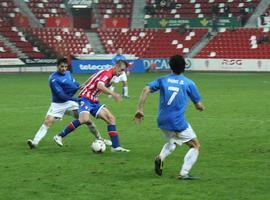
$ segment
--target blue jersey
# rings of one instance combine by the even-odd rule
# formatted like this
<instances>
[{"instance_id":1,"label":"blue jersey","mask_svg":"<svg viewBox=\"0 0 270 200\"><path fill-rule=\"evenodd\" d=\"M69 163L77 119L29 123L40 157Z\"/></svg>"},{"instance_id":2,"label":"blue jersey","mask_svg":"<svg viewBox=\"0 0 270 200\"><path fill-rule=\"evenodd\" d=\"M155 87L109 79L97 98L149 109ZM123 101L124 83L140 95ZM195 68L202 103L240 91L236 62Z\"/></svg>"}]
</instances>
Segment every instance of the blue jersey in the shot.
<instances>
[{"instance_id":1,"label":"blue jersey","mask_svg":"<svg viewBox=\"0 0 270 200\"><path fill-rule=\"evenodd\" d=\"M158 117L157 122L160 129L171 131L178 131L180 132L188 128L188 123L184 115L190 99L195 103L197 103L201 100L199 92L194 82L186 77L182 75L171 74L166 76L159 78L152 82L151 81L148 85L153 93L160 90L160 97Z\"/></svg>"},{"instance_id":2,"label":"blue jersey","mask_svg":"<svg viewBox=\"0 0 270 200\"><path fill-rule=\"evenodd\" d=\"M115 65L118 60L126 60L125 56L121 55L122 54L119 54L115 55L112 59L112 64Z\"/></svg>"},{"instance_id":3,"label":"blue jersey","mask_svg":"<svg viewBox=\"0 0 270 200\"><path fill-rule=\"evenodd\" d=\"M78 99L72 96L76 93L80 86L81 85L77 82L75 80L71 75L72 74L68 71L67 71L63 74L56 72L52 73L49 77L49 85L51 89L52 98L52 102L58 103L62 103L68 101L68 100L72 100L76 101Z\"/></svg>"}]
</instances>

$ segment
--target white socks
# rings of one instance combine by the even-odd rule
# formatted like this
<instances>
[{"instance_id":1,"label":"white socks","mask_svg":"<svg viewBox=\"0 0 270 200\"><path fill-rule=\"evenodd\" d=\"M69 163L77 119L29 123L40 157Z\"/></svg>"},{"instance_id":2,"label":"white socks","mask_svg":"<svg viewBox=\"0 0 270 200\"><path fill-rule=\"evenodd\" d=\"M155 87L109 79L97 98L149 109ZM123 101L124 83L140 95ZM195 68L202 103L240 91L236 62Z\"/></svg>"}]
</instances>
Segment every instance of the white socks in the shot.
<instances>
[{"instance_id":1,"label":"white socks","mask_svg":"<svg viewBox=\"0 0 270 200\"><path fill-rule=\"evenodd\" d=\"M115 87L113 86L111 86L109 87L110 91L114 92Z\"/></svg>"},{"instance_id":2,"label":"white socks","mask_svg":"<svg viewBox=\"0 0 270 200\"><path fill-rule=\"evenodd\" d=\"M33 143L36 145L39 143L46 134L48 129L48 127L43 124L42 125L39 129L34 138Z\"/></svg>"},{"instance_id":3,"label":"white socks","mask_svg":"<svg viewBox=\"0 0 270 200\"><path fill-rule=\"evenodd\" d=\"M176 148L176 144L172 143L173 142L169 142L165 144L162 149L159 155L160 159L163 161L164 161L166 157L170 155Z\"/></svg>"},{"instance_id":4,"label":"white socks","mask_svg":"<svg viewBox=\"0 0 270 200\"><path fill-rule=\"evenodd\" d=\"M123 94L124 96L128 96L128 88L129 87L125 86L123 88Z\"/></svg>"},{"instance_id":5,"label":"white socks","mask_svg":"<svg viewBox=\"0 0 270 200\"><path fill-rule=\"evenodd\" d=\"M183 176L188 174L192 167L195 163L198 157L199 153L198 149L192 148L190 148L188 152L186 154L184 158L184 162L182 166L182 168L180 172L180 176L181 175Z\"/></svg>"}]
</instances>

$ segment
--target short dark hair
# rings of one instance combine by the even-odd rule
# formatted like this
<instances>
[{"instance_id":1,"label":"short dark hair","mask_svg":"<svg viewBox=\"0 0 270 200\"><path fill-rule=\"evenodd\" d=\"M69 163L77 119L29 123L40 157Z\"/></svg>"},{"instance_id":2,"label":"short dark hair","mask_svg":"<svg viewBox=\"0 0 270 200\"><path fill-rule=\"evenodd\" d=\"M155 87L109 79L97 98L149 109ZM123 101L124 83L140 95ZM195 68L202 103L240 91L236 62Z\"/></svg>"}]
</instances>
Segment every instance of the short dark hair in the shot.
<instances>
[{"instance_id":1,"label":"short dark hair","mask_svg":"<svg viewBox=\"0 0 270 200\"><path fill-rule=\"evenodd\" d=\"M60 57L62 58L58 58L57 61L57 66L58 66L62 63L68 63L68 59L64 57Z\"/></svg>"},{"instance_id":2,"label":"short dark hair","mask_svg":"<svg viewBox=\"0 0 270 200\"><path fill-rule=\"evenodd\" d=\"M169 63L170 67L173 72L173 73L178 74L182 74L180 73L184 72L186 64L185 59L184 60L183 56L179 55L174 55L170 57Z\"/></svg>"},{"instance_id":3,"label":"short dark hair","mask_svg":"<svg viewBox=\"0 0 270 200\"><path fill-rule=\"evenodd\" d=\"M115 63L118 65L124 64L127 69L129 65L127 61L123 60L119 60Z\"/></svg>"}]
</instances>

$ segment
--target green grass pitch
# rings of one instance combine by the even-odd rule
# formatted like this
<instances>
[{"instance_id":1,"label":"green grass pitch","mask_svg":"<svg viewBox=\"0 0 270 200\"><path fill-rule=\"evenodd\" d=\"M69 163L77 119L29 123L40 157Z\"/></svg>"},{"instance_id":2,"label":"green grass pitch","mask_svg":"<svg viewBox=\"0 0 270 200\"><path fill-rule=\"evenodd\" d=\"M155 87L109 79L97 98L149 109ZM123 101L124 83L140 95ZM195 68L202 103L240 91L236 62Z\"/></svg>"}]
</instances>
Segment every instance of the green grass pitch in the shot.
<instances>
[{"instance_id":1,"label":"green grass pitch","mask_svg":"<svg viewBox=\"0 0 270 200\"><path fill-rule=\"evenodd\" d=\"M131 99L116 103L105 95L101 96L101 102L106 104L117 119L117 124L121 142L124 147L132 149L130 153L112 153L108 150L103 154L95 154L91 152L90 145L94 137L88 133L88 129L82 126L63 140L65 146L61 148L55 145L52 139L72 118L66 117L51 128L37 149L29 150L26 142L28 138L32 138L41 124L50 103L50 93L47 81L49 74L0 74L1 107L0 143L0 199L7 200L51 199L106 200L110 199L123 200L156 200L160 199L173 200L266 200L270 198L270 117L270 82L269 73L194 73L189 72L185 74L197 83L207 110L201 113L195 110L190 103L187 113L187 117L199 137L202 146L199 158L190 174L199 176L201 180L191 181L180 181L176 179L187 147L178 148L165 162L164 169L164 175L160 178L153 173L153 159L159 152L164 143L162 135L156 125L156 117L158 102L158 94L150 95L145 106L145 118L142 124L138 126L133 123L133 118L140 93L145 84L163 74L159 73L141 74L131 74L129 78L129 87ZM105 122L94 119L103 136L107 137ZM75 78L81 82L87 79L87 75L75 75ZM121 88L119 84L116 89L121 93Z\"/></svg>"}]
</instances>

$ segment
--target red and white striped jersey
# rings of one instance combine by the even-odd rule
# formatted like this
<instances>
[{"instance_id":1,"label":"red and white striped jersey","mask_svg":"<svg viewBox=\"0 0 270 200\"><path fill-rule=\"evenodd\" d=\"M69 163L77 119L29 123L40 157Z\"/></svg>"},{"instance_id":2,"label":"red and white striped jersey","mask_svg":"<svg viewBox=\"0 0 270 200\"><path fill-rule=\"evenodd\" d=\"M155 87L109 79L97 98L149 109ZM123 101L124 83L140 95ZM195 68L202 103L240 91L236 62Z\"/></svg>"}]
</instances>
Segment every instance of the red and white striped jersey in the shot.
<instances>
[{"instance_id":1,"label":"red and white striped jersey","mask_svg":"<svg viewBox=\"0 0 270 200\"><path fill-rule=\"evenodd\" d=\"M79 96L87 98L93 102L98 102L98 97L102 92L97 87L97 86L99 82L103 82L107 88L108 87L109 87L111 83L110 83L113 76L114 76L113 72L113 68L108 68L110 69L102 70L100 71L95 74L93 74L90 80L85 86L80 93Z\"/></svg>"}]
</instances>

